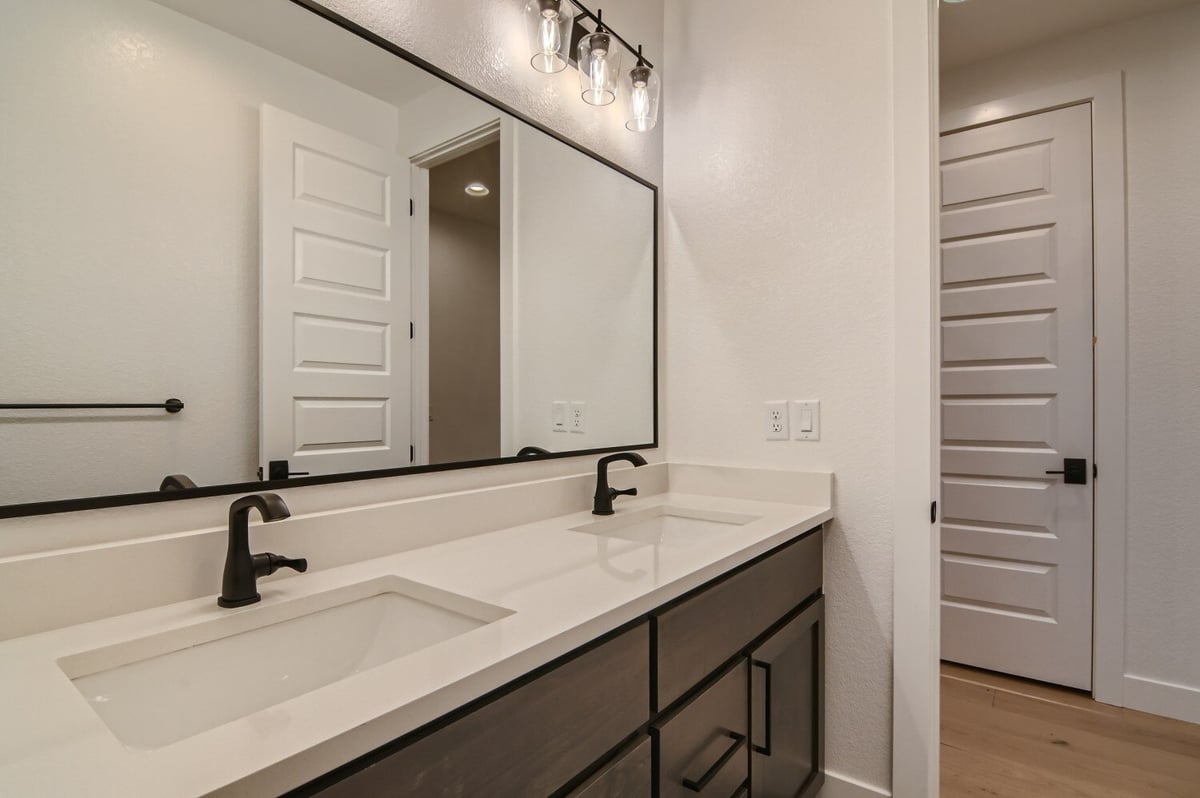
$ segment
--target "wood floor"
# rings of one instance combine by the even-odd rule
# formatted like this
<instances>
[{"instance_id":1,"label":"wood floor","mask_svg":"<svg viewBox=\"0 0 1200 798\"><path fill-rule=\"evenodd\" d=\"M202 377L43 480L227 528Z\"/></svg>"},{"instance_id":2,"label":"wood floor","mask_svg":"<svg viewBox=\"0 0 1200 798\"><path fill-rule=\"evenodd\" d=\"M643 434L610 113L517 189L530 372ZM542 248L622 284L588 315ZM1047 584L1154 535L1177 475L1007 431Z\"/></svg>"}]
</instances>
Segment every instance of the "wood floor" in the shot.
<instances>
[{"instance_id":1,"label":"wood floor","mask_svg":"<svg viewBox=\"0 0 1200 798\"><path fill-rule=\"evenodd\" d=\"M986 796L1008 798L1072 798L1077 797L1200 798L1200 726L1097 703L1084 693L944 663L941 678L941 797Z\"/></svg>"}]
</instances>

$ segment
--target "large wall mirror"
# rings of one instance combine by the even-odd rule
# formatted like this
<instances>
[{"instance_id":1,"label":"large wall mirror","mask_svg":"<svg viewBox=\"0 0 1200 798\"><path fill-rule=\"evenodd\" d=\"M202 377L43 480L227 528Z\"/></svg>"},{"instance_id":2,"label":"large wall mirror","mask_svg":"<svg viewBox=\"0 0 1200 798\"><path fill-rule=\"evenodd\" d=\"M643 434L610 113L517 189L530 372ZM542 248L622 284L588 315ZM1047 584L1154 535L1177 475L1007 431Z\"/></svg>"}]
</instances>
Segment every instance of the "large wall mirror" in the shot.
<instances>
[{"instance_id":1,"label":"large wall mirror","mask_svg":"<svg viewBox=\"0 0 1200 798\"><path fill-rule=\"evenodd\" d=\"M283 479L309 483L656 444L656 188L316 12L293 0L42 0L6 10L0 44L0 517L233 491Z\"/></svg>"}]
</instances>

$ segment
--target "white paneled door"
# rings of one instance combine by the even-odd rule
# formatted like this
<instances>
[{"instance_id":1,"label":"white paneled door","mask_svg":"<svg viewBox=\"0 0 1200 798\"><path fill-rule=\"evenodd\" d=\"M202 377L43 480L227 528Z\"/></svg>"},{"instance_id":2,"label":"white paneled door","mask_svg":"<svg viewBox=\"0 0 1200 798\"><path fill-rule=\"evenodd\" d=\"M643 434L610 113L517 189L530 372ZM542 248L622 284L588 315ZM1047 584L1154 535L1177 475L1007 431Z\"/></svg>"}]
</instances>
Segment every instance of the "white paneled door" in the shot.
<instances>
[{"instance_id":1,"label":"white paneled door","mask_svg":"<svg viewBox=\"0 0 1200 798\"><path fill-rule=\"evenodd\" d=\"M942 657L947 660L1083 689L1091 688L1093 543L1093 289L1090 104L1083 104L946 135L941 139L942 229L941 320L942 352ZM1076 474L1062 475L1066 459L1075 459Z\"/></svg>"},{"instance_id":2,"label":"white paneled door","mask_svg":"<svg viewBox=\"0 0 1200 798\"><path fill-rule=\"evenodd\" d=\"M292 471L320 474L398 467L410 464L411 422L410 260L409 167L396 154L269 106L263 106L261 125L261 222L260 455L264 469L271 460L288 460Z\"/></svg>"}]
</instances>

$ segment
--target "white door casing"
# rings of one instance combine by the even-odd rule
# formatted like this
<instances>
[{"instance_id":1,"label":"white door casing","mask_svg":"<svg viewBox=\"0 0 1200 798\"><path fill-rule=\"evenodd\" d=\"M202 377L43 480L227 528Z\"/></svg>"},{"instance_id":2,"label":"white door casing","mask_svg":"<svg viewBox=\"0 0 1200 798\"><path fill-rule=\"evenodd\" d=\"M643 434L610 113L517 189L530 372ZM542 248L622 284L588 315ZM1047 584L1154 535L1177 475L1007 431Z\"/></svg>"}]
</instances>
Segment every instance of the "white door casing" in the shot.
<instances>
[{"instance_id":1,"label":"white door casing","mask_svg":"<svg viewBox=\"0 0 1200 798\"><path fill-rule=\"evenodd\" d=\"M409 165L396 154L264 104L261 123L260 230L260 459L264 468L269 460L288 459L292 470L316 475L407 466L410 462L411 424Z\"/></svg>"},{"instance_id":2,"label":"white door casing","mask_svg":"<svg viewBox=\"0 0 1200 798\"><path fill-rule=\"evenodd\" d=\"M946 135L941 139L942 335L942 658L1083 689L1091 687L1093 528L1093 387L1091 115L1087 103ZM1088 485L1069 485L1047 471L1062 469L1065 457L1088 459Z\"/></svg>"}]
</instances>

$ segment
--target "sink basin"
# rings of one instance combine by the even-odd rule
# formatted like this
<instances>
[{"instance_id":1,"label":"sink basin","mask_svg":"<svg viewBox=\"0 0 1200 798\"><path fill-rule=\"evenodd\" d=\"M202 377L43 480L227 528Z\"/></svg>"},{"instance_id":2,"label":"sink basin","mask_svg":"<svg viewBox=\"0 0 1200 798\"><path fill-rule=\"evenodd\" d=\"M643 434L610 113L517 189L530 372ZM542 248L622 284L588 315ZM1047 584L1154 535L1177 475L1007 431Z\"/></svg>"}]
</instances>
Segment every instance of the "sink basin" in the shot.
<instances>
[{"instance_id":1,"label":"sink basin","mask_svg":"<svg viewBox=\"0 0 1200 798\"><path fill-rule=\"evenodd\" d=\"M646 544L668 547L683 547L706 542L734 531L739 527L759 519L760 517L724 512L661 505L635 511L631 511L572 528L573 531L608 537L624 539Z\"/></svg>"},{"instance_id":2,"label":"sink basin","mask_svg":"<svg viewBox=\"0 0 1200 798\"><path fill-rule=\"evenodd\" d=\"M137 749L155 749L227 723L478 628L512 614L508 610L397 577L387 577L273 605L258 605L207 622L59 659L59 666L123 745Z\"/></svg>"}]
</instances>

